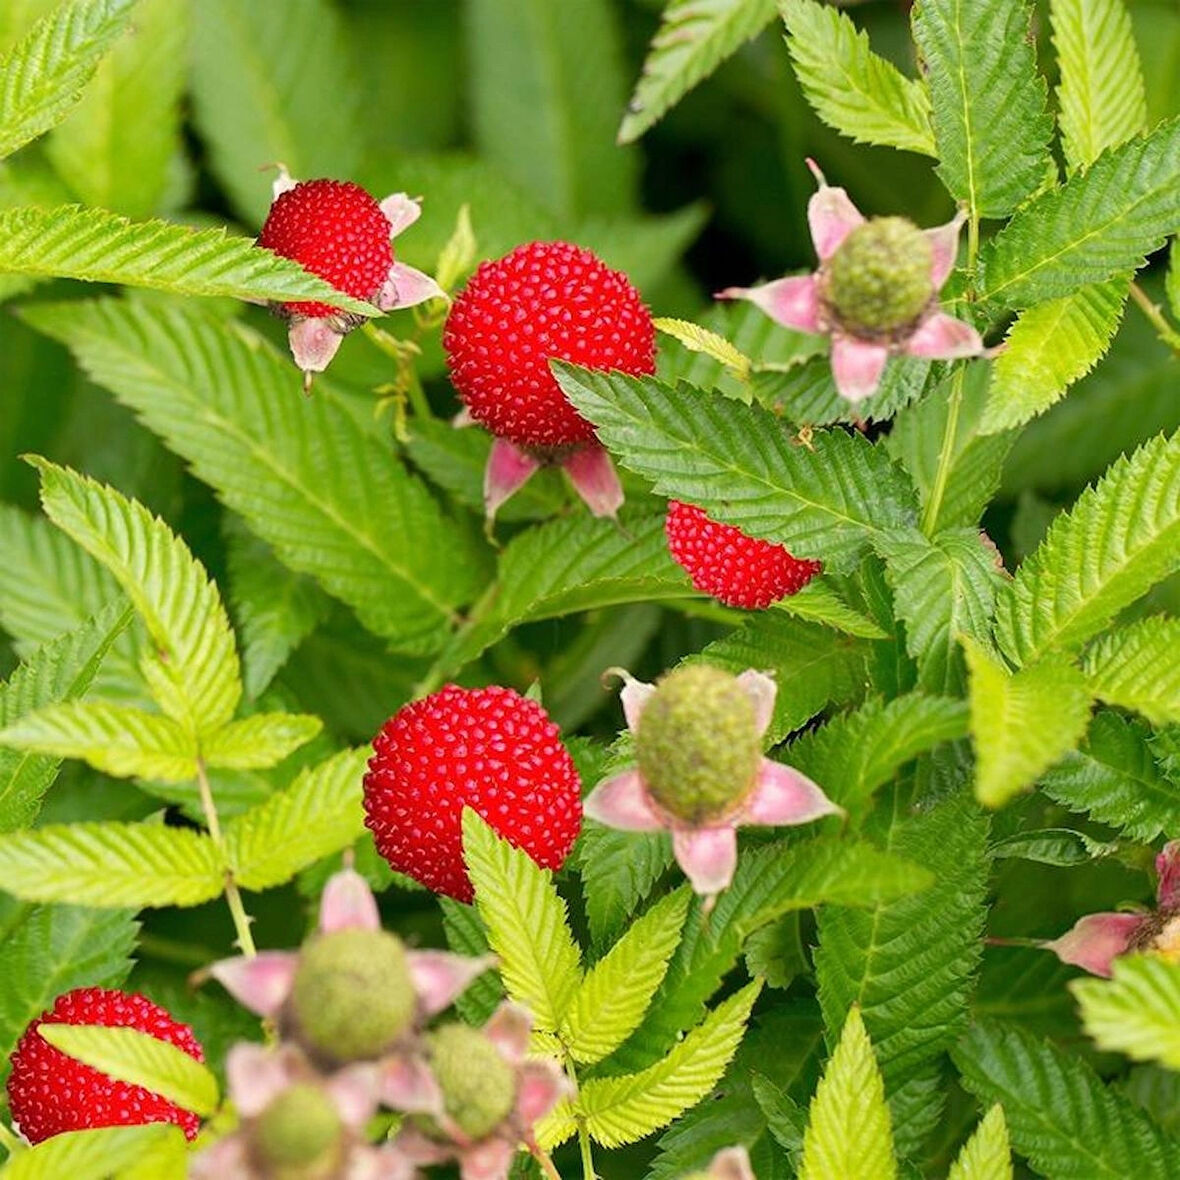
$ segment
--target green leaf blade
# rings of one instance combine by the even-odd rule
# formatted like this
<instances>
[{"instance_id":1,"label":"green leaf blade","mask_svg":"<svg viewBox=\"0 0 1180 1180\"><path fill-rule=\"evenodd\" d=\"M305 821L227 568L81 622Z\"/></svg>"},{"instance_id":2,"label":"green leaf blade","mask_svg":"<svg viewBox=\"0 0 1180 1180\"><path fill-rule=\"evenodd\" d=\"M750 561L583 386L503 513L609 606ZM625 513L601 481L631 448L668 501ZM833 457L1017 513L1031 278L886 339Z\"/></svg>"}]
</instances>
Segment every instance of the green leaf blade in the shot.
<instances>
[{"instance_id":1,"label":"green leaf blade","mask_svg":"<svg viewBox=\"0 0 1180 1180\"><path fill-rule=\"evenodd\" d=\"M1180 1068L1180 966L1158 955L1137 954L1117 957L1112 963L1112 979L1080 979L1072 982L1070 988L1079 1004L1084 1029L1102 1050L1122 1053L1136 1061L1155 1061L1172 1070Z\"/></svg>"},{"instance_id":2,"label":"green leaf blade","mask_svg":"<svg viewBox=\"0 0 1180 1180\"><path fill-rule=\"evenodd\" d=\"M1013 1172L1007 1128L1002 1108L999 1104L992 1106L955 1160L947 1176L947 1180L1012 1180Z\"/></svg>"},{"instance_id":3,"label":"green leaf blade","mask_svg":"<svg viewBox=\"0 0 1180 1180\"><path fill-rule=\"evenodd\" d=\"M140 1126L110 1127L59 1134L10 1159L0 1174L4 1180L56 1180L65 1175L74 1180L109 1180L113 1176L128 1176L139 1164L149 1164L157 1169L154 1175L160 1180L182 1180L186 1168L183 1130L170 1124L156 1123Z\"/></svg>"},{"instance_id":4,"label":"green leaf blade","mask_svg":"<svg viewBox=\"0 0 1180 1180\"><path fill-rule=\"evenodd\" d=\"M1180 646L1180 620L1156 616L1113 630L1100 638L1084 653L1083 668L1092 692L1107 704L1139 712L1155 725L1180 722L1180 662L1176 659Z\"/></svg>"},{"instance_id":5,"label":"green leaf blade","mask_svg":"<svg viewBox=\"0 0 1180 1180\"><path fill-rule=\"evenodd\" d=\"M228 723L205 738L201 745L201 756L209 767L226 769L266 769L277 764L318 735L324 724L319 717L304 714L262 713Z\"/></svg>"}]
</instances>

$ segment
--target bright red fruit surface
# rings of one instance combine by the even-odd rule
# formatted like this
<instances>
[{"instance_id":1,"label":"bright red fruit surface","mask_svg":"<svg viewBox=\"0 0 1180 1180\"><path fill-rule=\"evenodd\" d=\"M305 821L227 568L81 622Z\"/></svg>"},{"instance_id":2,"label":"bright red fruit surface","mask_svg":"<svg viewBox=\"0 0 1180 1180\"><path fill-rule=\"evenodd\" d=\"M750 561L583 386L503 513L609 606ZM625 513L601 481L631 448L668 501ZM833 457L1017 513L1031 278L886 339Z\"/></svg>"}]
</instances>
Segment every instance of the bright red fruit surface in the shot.
<instances>
[{"instance_id":1,"label":"bright red fruit surface","mask_svg":"<svg viewBox=\"0 0 1180 1180\"><path fill-rule=\"evenodd\" d=\"M565 360L592 369L640 375L655 372L655 337L651 314L626 276L605 266L592 252L564 242L535 242L521 246L499 260L482 264L452 306L443 335L452 381L472 416L493 434L522 447L559 448L586 442L594 437L593 427L569 403L547 367L550 359Z\"/></svg>"},{"instance_id":2,"label":"bright red fruit surface","mask_svg":"<svg viewBox=\"0 0 1180 1180\"><path fill-rule=\"evenodd\" d=\"M100 988L80 988L59 996L53 1007L29 1025L12 1056L7 1089L12 1117L25 1137L34 1144L62 1132L110 1126L171 1122L181 1127L189 1139L196 1137L200 1121L196 1115L141 1087L117 1081L53 1048L37 1031L38 1024L53 1023L133 1028L178 1047L200 1063L204 1061L203 1051L189 1026L173 1020L167 1011L140 994Z\"/></svg>"},{"instance_id":3,"label":"bright red fruit surface","mask_svg":"<svg viewBox=\"0 0 1180 1180\"><path fill-rule=\"evenodd\" d=\"M470 806L515 846L527 852L542 868L559 869L572 847L581 825L580 781L570 755L560 740L558 729L540 705L507 688L495 686L471 690L449 685L433 695L405 706L387 722L374 741L375 752L364 780L365 823L373 833L378 851L395 870L405 873L431 890L467 902L474 896L462 857L461 818L463 806Z\"/></svg>"},{"instance_id":4,"label":"bright red fruit surface","mask_svg":"<svg viewBox=\"0 0 1180 1180\"><path fill-rule=\"evenodd\" d=\"M823 568L819 561L797 559L783 546L750 537L735 527L713 521L698 507L673 500L669 504L666 520L666 533L672 557L686 570L695 588L729 606L747 609L764 609L779 599L798 592Z\"/></svg>"},{"instance_id":5,"label":"bright red fruit surface","mask_svg":"<svg viewBox=\"0 0 1180 1180\"><path fill-rule=\"evenodd\" d=\"M373 300L387 278L393 261L390 224L378 203L367 191L352 182L318 179L300 183L276 197L259 236L257 244L297 262L344 293L363 300ZM284 303L286 310L308 318L338 315L337 309L315 302Z\"/></svg>"}]
</instances>

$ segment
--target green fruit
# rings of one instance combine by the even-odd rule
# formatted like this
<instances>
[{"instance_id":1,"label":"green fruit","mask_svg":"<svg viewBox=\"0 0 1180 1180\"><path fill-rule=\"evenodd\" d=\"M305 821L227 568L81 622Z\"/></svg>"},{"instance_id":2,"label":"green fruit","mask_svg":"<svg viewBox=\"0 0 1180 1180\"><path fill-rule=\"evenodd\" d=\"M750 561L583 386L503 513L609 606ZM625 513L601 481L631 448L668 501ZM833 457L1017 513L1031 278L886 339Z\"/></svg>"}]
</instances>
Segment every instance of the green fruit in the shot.
<instances>
[{"instance_id":1,"label":"green fruit","mask_svg":"<svg viewBox=\"0 0 1180 1180\"><path fill-rule=\"evenodd\" d=\"M443 1094L446 1114L474 1141L486 1137L508 1117L514 1107L516 1098L516 1078L514 1069L504 1059L494 1044L480 1031L462 1024L452 1023L441 1026L429 1036L431 1069Z\"/></svg>"},{"instance_id":2,"label":"green fruit","mask_svg":"<svg viewBox=\"0 0 1180 1180\"><path fill-rule=\"evenodd\" d=\"M699 664L677 669L661 680L644 707L635 740L639 770L652 796L665 811L688 824L697 825L720 819L747 795L754 784L762 753L753 702L734 676L708 665Z\"/></svg>"},{"instance_id":3,"label":"green fruit","mask_svg":"<svg viewBox=\"0 0 1180 1180\"><path fill-rule=\"evenodd\" d=\"M325 1180L333 1175L340 1164L344 1146L342 1121L332 1100L317 1085L296 1084L279 1094L263 1112L252 1127L252 1148L256 1163L268 1180Z\"/></svg>"},{"instance_id":4,"label":"green fruit","mask_svg":"<svg viewBox=\"0 0 1180 1180\"><path fill-rule=\"evenodd\" d=\"M888 217L869 220L850 232L827 264L825 294L828 308L841 327L853 335L867 337L887 336L917 321L935 293L931 277L933 254L929 238L906 218Z\"/></svg>"}]
</instances>

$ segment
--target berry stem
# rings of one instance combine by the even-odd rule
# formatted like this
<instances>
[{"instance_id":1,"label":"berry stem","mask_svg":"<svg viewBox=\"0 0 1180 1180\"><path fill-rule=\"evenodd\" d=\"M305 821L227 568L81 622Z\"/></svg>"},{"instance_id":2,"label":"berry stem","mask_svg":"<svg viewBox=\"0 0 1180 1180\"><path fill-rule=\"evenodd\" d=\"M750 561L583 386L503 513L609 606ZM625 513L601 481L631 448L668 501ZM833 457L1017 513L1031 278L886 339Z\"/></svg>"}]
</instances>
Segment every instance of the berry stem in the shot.
<instances>
[{"instance_id":1,"label":"berry stem","mask_svg":"<svg viewBox=\"0 0 1180 1180\"><path fill-rule=\"evenodd\" d=\"M225 894L237 935L237 942L244 955L251 959L257 952L250 930L251 919L245 910L241 896L231 871L227 869L225 876ZM197 757L197 780L201 803L207 826L211 836L220 851L224 854L224 840L216 807L203 758Z\"/></svg>"},{"instance_id":2,"label":"berry stem","mask_svg":"<svg viewBox=\"0 0 1180 1180\"><path fill-rule=\"evenodd\" d=\"M599 1180L593 1162L590 1138L584 1118L578 1118L578 1134L583 1173L583 1180Z\"/></svg>"},{"instance_id":3,"label":"berry stem","mask_svg":"<svg viewBox=\"0 0 1180 1180\"><path fill-rule=\"evenodd\" d=\"M544 1176L550 1180L562 1180L549 1154L537 1145L533 1144L529 1148L530 1153L538 1164Z\"/></svg>"},{"instance_id":4,"label":"berry stem","mask_svg":"<svg viewBox=\"0 0 1180 1180\"><path fill-rule=\"evenodd\" d=\"M452 636L451 642L439 658L429 669L413 689L413 699L427 696L439 689L448 676L454 671L453 653L470 632L475 629L494 606L500 589L498 582L493 581L483 595L472 607L466 618Z\"/></svg>"},{"instance_id":5,"label":"berry stem","mask_svg":"<svg viewBox=\"0 0 1180 1180\"><path fill-rule=\"evenodd\" d=\"M1180 333L1171 325L1158 304L1154 303L1138 283L1132 282L1130 292L1132 298L1156 330L1159 337L1175 354L1180 355Z\"/></svg>"},{"instance_id":6,"label":"berry stem","mask_svg":"<svg viewBox=\"0 0 1180 1180\"><path fill-rule=\"evenodd\" d=\"M922 530L928 536L932 536L936 528L941 505L945 495L956 446L963 390L966 372L966 364L961 362L954 375L948 407L948 413L935 476L922 518Z\"/></svg>"}]
</instances>

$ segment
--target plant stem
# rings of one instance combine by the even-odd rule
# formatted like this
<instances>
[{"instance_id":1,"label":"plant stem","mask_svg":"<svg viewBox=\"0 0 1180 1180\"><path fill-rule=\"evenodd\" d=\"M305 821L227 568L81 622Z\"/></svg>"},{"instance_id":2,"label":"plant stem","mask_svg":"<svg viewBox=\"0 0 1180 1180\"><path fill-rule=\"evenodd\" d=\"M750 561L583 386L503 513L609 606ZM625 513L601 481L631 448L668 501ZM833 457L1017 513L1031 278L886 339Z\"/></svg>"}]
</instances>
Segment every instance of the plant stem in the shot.
<instances>
[{"instance_id":1,"label":"plant stem","mask_svg":"<svg viewBox=\"0 0 1180 1180\"><path fill-rule=\"evenodd\" d=\"M934 531L948 482L956 443L966 369L966 363L960 363L954 375L949 401L947 419L934 480L922 516L922 530L929 537Z\"/></svg>"},{"instance_id":2,"label":"plant stem","mask_svg":"<svg viewBox=\"0 0 1180 1180\"><path fill-rule=\"evenodd\" d=\"M530 1145L529 1149L530 1153L539 1165L543 1174L550 1180L563 1180L548 1153L536 1145Z\"/></svg>"},{"instance_id":3,"label":"plant stem","mask_svg":"<svg viewBox=\"0 0 1180 1180\"><path fill-rule=\"evenodd\" d=\"M1154 327L1160 339L1176 354L1180 356L1180 333L1170 323L1159 306L1154 303L1138 283L1132 282L1130 289L1131 296Z\"/></svg>"},{"instance_id":4,"label":"plant stem","mask_svg":"<svg viewBox=\"0 0 1180 1180\"><path fill-rule=\"evenodd\" d=\"M11 1156L25 1149L25 1145L3 1120L0 1120L0 1144Z\"/></svg>"},{"instance_id":5,"label":"plant stem","mask_svg":"<svg viewBox=\"0 0 1180 1180\"><path fill-rule=\"evenodd\" d=\"M240 893L231 873L227 869L225 881L225 895L235 927L239 947L247 957L252 958L257 952L250 930L250 918L245 910ZM224 840L216 807L203 758L197 757L197 781L202 808L210 835L219 849L224 851Z\"/></svg>"},{"instance_id":6,"label":"plant stem","mask_svg":"<svg viewBox=\"0 0 1180 1180\"><path fill-rule=\"evenodd\" d=\"M578 1133L582 1164L583 1180L598 1180L597 1174L594 1167L590 1137L584 1119L578 1119Z\"/></svg>"},{"instance_id":7,"label":"plant stem","mask_svg":"<svg viewBox=\"0 0 1180 1180\"><path fill-rule=\"evenodd\" d=\"M974 298L975 275L979 248L979 217L973 208L968 219L967 258L967 270L969 298Z\"/></svg>"},{"instance_id":8,"label":"plant stem","mask_svg":"<svg viewBox=\"0 0 1180 1180\"><path fill-rule=\"evenodd\" d=\"M413 695L415 699L428 695L438 689L452 668L453 649L485 618L495 604L499 591L499 584L493 581L478 601L473 605L466 618L451 637L450 643L413 689Z\"/></svg>"}]
</instances>

